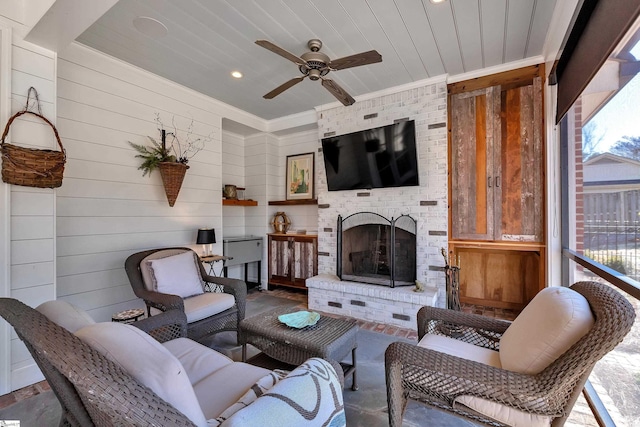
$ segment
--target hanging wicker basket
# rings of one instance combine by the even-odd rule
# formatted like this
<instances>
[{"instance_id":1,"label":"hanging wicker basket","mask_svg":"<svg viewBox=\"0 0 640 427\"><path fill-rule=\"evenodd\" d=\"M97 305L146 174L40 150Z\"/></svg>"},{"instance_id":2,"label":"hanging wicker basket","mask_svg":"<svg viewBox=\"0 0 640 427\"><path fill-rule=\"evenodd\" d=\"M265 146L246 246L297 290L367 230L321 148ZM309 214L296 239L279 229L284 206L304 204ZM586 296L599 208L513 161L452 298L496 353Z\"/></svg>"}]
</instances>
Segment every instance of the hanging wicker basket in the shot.
<instances>
[{"instance_id":1,"label":"hanging wicker basket","mask_svg":"<svg viewBox=\"0 0 640 427\"><path fill-rule=\"evenodd\" d=\"M172 162L160 162L158 165L160 171L168 202L171 207L173 207L177 198L187 170L190 167L182 163Z\"/></svg>"},{"instance_id":2,"label":"hanging wicker basket","mask_svg":"<svg viewBox=\"0 0 640 427\"><path fill-rule=\"evenodd\" d=\"M66 154L55 126L41 114L29 111L22 111L13 115L6 124L0 145L2 157L2 180L6 183L24 186L44 188L56 188L61 186L66 158ZM24 114L28 114L38 117L49 125L52 129L59 147L60 151L19 147L5 142L10 127L14 120Z\"/></svg>"}]
</instances>

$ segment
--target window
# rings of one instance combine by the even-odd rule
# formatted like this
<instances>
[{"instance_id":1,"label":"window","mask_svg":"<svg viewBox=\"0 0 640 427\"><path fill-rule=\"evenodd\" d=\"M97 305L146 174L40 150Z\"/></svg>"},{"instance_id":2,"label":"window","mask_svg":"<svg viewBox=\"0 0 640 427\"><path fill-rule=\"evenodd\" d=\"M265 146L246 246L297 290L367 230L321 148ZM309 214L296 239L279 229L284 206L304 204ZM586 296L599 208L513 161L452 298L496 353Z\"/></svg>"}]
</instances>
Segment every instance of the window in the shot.
<instances>
[{"instance_id":1,"label":"window","mask_svg":"<svg viewBox=\"0 0 640 427\"><path fill-rule=\"evenodd\" d=\"M566 185L563 210L563 224L567 231L563 243L572 261L566 260L565 268L567 284L582 280L609 282L622 288L638 313L640 306L637 282L640 278L640 30L640 22L636 23L596 74L563 119L561 125L566 176ZM609 413L610 420L619 425L640 425L640 325L637 317L634 327L622 343L597 364L589 381Z\"/></svg>"}]
</instances>

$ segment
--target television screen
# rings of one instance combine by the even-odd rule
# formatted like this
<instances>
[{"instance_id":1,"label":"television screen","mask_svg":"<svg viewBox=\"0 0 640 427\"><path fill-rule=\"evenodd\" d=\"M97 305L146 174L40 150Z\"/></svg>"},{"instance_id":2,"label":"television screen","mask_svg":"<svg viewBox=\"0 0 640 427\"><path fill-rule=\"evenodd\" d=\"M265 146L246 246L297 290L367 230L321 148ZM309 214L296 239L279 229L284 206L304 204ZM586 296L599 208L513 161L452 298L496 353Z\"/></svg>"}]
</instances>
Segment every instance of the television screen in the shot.
<instances>
[{"instance_id":1,"label":"television screen","mask_svg":"<svg viewBox=\"0 0 640 427\"><path fill-rule=\"evenodd\" d=\"M402 121L391 125L322 139L322 146L328 187L329 191L409 186L415 186L419 185L414 121Z\"/></svg>"}]
</instances>

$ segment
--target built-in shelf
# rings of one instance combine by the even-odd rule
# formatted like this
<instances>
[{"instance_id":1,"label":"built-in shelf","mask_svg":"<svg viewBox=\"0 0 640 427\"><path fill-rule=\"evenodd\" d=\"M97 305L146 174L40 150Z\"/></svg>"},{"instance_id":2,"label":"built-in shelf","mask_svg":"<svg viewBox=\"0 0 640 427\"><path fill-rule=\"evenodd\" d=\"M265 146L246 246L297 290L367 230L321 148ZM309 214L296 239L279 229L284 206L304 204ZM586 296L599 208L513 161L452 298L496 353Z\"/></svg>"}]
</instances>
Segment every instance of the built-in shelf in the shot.
<instances>
[{"instance_id":1,"label":"built-in shelf","mask_svg":"<svg viewBox=\"0 0 640 427\"><path fill-rule=\"evenodd\" d=\"M223 199L223 203L221 203L225 206L257 206L258 202L254 200L239 200L227 199Z\"/></svg>"},{"instance_id":2,"label":"built-in shelf","mask_svg":"<svg viewBox=\"0 0 640 427\"><path fill-rule=\"evenodd\" d=\"M299 200L295 200L273 201L269 201L268 204L271 205L317 205L318 203L317 199L297 199Z\"/></svg>"}]
</instances>

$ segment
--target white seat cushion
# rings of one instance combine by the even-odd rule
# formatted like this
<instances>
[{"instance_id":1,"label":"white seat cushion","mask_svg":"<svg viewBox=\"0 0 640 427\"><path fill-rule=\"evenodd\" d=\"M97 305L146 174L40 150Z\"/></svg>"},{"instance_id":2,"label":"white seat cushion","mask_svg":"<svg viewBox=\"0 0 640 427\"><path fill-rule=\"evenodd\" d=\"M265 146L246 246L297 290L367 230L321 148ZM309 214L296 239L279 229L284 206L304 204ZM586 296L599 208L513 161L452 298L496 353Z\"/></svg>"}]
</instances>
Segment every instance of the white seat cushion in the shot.
<instances>
[{"instance_id":1,"label":"white seat cushion","mask_svg":"<svg viewBox=\"0 0 640 427\"><path fill-rule=\"evenodd\" d=\"M462 404L473 410L511 426L549 426L551 418L547 416L541 416L528 413L494 402L481 398L473 396L460 396L455 399L455 404ZM454 356L496 367L501 368L500 356L498 352L444 336L431 334L426 334L420 341L418 346L426 348Z\"/></svg>"},{"instance_id":2,"label":"white seat cushion","mask_svg":"<svg viewBox=\"0 0 640 427\"><path fill-rule=\"evenodd\" d=\"M222 354L192 340L187 338L178 338L161 344L166 348L180 361L186 372L192 385L200 381L217 370L234 362L233 360Z\"/></svg>"},{"instance_id":3,"label":"white seat cushion","mask_svg":"<svg viewBox=\"0 0 640 427\"><path fill-rule=\"evenodd\" d=\"M105 322L86 326L76 332L77 336L99 352L119 365L139 382L152 390L160 397L184 414L195 424L199 426L206 426L206 419L196 397L194 390L183 366L169 351L149 335L137 328L120 323L111 323Z\"/></svg>"},{"instance_id":4,"label":"white seat cushion","mask_svg":"<svg viewBox=\"0 0 640 427\"><path fill-rule=\"evenodd\" d=\"M227 408L238 401L246 392L251 387L260 379L272 371L266 369L240 362L236 362L222 367L193 385L195 393L206 418L209 419L215 419Z\"/></svg>"},{"instance_id":5,"label":"white seat cushion","mask_svg":"<svg viewBox=\"0 0 640 427\"><path fill-rule=\"evenodd\" d=\"M499 353L496 351L481 347L445 336L432 334L427 334L419 341L418 346L426 348L447 354L482 363L488 365L501 368Z\"/></svg>"},{"instance_id":6,"label":"white seat cushion","mask_svg":"<svg viewBox=\"0 0 640 427\"><path fill-rule=\"evenodd\" d=\"M146 261L150 266L153 273L153 278L152 282L158 292L177 295L183 298L204 293L203 284L197 262L195 253L191 251L187 251L179 254L157 259L151 259Z\"/></svg>"},{"instance_id":7,"label":"white seat cushion","mask_svg":"<svg viewBox=\"0 0 640 427\"><path fill-rule=\"evenodd\" d=\"M205 293L184 299L184 305L187 322L191 323L211 316L217 314L234 306L235 302L233 295L225 293L219 293L205 292Z\"/></svg>"},{"instance_id":8,"label":"white seat cushion","mask_svg":"<svg viewBox=\"0 0 640 427\"><path fill-rule=\"evenodd\" d=\"M540 372L564 353L593 327L594 319L588 302L581 294L566 287L549 287L539 292L518 316L505 332L500 341L500 359L504 369L527 374L536 374Z\"/></svg>"},{"instance_id":9,"label":"white seat cushion","mask_svg":"<svg viewBox=\"0 0 640 427\"><path fill-rule=\"evenodd\" d=\"M549 427L551 423L551 417L543 415L532 414L491 401L478 397L465 395L457 397L454 401L454 404L461 404L477 412L499 421L507 425L514 427Z\"/></svg>"},{"instance_id":10,"label":"white seat cushion","mask_svg":"<svg viewBox=\"0 0 640 427\"><path fill-rule=\"evenodd\" d=\"M83 310L63 300L52 300L41 304L35 309L44 315L53 322L73 333L84 327L95 323L95 321Z\"/></svg>"}]
</instances>

